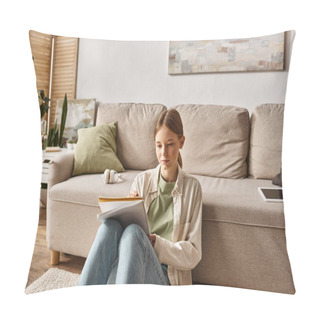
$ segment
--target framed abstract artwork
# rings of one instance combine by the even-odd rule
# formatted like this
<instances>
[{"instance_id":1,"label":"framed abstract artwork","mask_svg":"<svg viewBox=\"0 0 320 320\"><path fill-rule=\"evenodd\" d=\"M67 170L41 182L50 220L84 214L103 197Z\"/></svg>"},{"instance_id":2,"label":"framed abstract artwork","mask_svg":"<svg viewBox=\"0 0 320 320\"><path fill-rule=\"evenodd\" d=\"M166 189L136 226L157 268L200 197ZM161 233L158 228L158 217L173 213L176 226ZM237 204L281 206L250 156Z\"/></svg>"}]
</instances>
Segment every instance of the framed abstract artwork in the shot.
<instances>
[{"instance_id":1,"label":"framed abstract artwork","mask_svg":"<svg viewBox=\"0 0 320 320\"><path fill-rule=\"evenodd\" d=\"M78 138L78 134L77 133L78 129L92 127L94 124L95 107L96 99L68 99L68 109L66 121L63 138L67 140L72 140L76 142ZM58 99L57 103L55 115L55 119L60 126L63 101L63 99Z\"/></svg>"},{"instance_id":2,"label":"framed abstract artwork","mask_svg":"<svg viewBox=\"0 0 320 320\"><path fill-rule=\"evenodd\" d=\"M228 40L181 41L169 41L169 60L168 73L172 75L177 74L208 73L213 72L238 72L261 71L282 71L284 67L284 40L285 42L284 32L272 35L252 38Z\"/></svg>"}]
</instances>

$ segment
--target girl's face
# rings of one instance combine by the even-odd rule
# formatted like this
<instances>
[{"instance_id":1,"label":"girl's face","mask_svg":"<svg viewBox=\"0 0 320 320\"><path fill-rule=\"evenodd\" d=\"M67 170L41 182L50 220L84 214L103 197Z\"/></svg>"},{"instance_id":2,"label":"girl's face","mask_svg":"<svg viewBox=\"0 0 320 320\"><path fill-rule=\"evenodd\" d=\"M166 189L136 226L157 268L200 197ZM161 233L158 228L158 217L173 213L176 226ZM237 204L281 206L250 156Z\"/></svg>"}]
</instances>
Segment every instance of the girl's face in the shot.
<instances>
[{"instance_id":1,"label":"girl's face","mask_svg":"<svg viewBox=\"0 0 320 320\"><path fill-rule=\"evenodd\" d=\"M179 139L178 135L172 131L164 124L157 133L155 138L156 150L157 157L160 164L162 170L166 170L170 171L176 169L178 164L178 159L179 151L183 146L185 139L184 135Z\"/></svg>"}]
</instances>

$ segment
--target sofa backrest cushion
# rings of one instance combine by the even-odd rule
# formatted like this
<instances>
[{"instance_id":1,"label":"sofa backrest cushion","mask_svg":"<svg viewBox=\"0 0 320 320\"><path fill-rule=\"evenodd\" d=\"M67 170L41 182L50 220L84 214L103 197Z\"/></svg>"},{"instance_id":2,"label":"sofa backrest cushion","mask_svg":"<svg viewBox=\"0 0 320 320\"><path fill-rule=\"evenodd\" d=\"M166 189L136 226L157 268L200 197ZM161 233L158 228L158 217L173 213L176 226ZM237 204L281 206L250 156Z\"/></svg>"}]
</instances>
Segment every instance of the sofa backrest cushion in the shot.
<instances>
[{"instance_id":1,"label":"sofa backrest cushion","mask_svg":"<svg viewBox=\"0 0 320 320\"><path fill-rule=\"evenodd\" d=\"M248 110L244 108L229 106L185 104L187 105L179 105L174 108L179 111L183 122L184 132L186 140L181 152L183 164L183 169L192 174L206 175L209 176L227 178L242 178L247 176L247 157L248 151L250 123Z\"/></svg>"},{"instance_id":2,"label":"sofa backrest cushion","mask_svg":"<svg viewBox=\"0 0 320 320\"><path fill-rule=\"evenodd\" d=\"M166 110L166 107L160 104L114 103L116 104L103 104L98 106L97 111L96 125L118 121L117 146L117 156L125 169L142 170L150 169L156 167L158 163L155 150L154 137L154 129L159 116L163 110Z\"/></svg>"},{"instance_id":3,"label":"sofa backrest cushion","mask_svg":"<svg viewBox=\"0 0 320 320\"><path fill-rule=\"evenodd\" d=\"M253 112L251 118L251 131L249 157L249 176L256 178L267 179L273 179L276 175L280 173L281 166L282 146L283 124L284 108L284 104L264 104L256 107Z\"/></svg>"}]
</instances>

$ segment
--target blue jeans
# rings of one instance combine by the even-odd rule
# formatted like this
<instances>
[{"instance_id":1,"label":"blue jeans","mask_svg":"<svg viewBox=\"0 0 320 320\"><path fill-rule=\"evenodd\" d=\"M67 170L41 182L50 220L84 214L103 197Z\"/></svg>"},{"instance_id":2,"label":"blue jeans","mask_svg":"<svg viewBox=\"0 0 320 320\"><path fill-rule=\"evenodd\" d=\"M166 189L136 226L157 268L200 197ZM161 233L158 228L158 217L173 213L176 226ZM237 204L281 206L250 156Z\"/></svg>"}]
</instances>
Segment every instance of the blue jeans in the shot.
<instances>
[{"instance_id":1,"label":"blue jeans","mask_svg":"<svg viewBox=\"0 0 320 320\"><path fill-rule=\"evenodd\" d=\"M78 285L118 284L153 284L168 285L170 284L165 266L161 265L148 237L145 233L139 226L134 224L130 225L123 230L119 222L112 219L107 219L99 228L82 271Z\"/></svg>"}]
</instances>

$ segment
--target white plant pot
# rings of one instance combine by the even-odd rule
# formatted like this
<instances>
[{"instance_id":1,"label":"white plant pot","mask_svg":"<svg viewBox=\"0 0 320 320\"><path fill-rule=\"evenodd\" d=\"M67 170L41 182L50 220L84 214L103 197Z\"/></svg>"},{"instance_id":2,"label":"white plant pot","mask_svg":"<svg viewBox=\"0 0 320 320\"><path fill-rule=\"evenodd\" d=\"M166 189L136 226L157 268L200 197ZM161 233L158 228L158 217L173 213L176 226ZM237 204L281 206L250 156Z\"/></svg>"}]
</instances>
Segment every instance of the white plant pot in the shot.
<instances>
[{"instance_id":1,"label":"white plant pot","mask_svg":"<svg viewBox=\"0 0 320 320\"><path fill-rule=\"evenodd\" d=\"M73 150L74 148L74 144L71 143L67 143L67 149L69 150Z\"/></svg>"}]
</instances>

